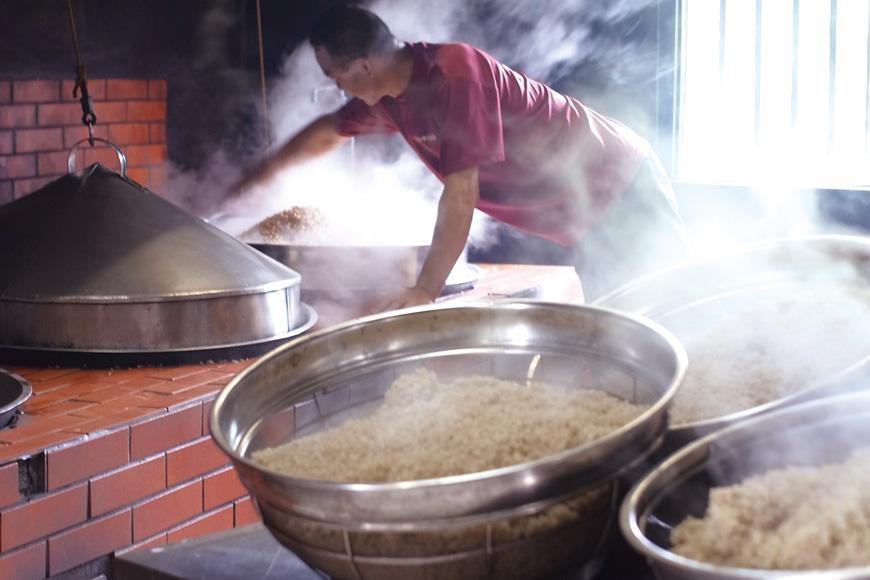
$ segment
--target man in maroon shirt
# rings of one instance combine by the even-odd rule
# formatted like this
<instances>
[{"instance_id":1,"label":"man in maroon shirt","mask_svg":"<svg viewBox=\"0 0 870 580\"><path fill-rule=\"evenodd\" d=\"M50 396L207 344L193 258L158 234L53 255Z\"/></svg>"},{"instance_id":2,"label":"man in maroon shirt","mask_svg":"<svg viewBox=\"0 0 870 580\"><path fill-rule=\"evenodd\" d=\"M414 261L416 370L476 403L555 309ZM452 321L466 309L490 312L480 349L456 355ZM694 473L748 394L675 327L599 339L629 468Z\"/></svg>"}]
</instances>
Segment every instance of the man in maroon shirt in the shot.
<instances>
[{"instance_id":1,"label":"man in maroon shirt","mask_svg":"<svg viewBox=\"0 0 870 580\"><path fill-rule=\"evenodd\" d=\"M331 150L353 135L399 132L443 185L430 251L415 286L398 292L386 306L393 308L429 303L437 297L466 243L474 208L523 231L576 249L578 270L588 300L649 270L684 256L684 235L668 179L648 144L627 127L503 65L484 52L464 44L405 43L397 40L377 15L358 6L340 5L328 11L316 24L310 37L317 61L327 76L354 98L337 112L319 117L259 165L239 186L239 190L272 178L279 170Z\"/></svg>"}]
</instances>

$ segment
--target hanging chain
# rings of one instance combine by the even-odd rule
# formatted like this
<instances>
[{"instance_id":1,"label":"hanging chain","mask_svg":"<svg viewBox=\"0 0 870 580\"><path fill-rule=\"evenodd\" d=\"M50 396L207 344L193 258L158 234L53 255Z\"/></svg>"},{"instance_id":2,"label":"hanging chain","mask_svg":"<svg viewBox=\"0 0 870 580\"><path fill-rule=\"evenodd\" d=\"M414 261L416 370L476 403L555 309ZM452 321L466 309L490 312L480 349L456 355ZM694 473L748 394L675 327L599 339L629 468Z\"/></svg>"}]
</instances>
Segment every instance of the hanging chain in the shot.
<instances>
[{"instance_id":1,"label":"hanging chain","mask_svg":"<svg viewBox=\"0 0 870 580\"><path fill-rule=\"evenodd\" d=\"M263 112L263 126L264 136L267 142L267 146L271 145L271 134L269 120L267 89L265 72L264 53L262 24L261 11L261 5L260 0L256 0L257 28L258 34L259 60L262 106Z\"/></svg>"},{"instance_id":2,"label":"hanging chain","mask_svg":"<svg viewBox=\"0 0 870 580\"><path fill-rule=\"evenodd\" d=\"M87 126L89 135L88 139L91 146L94 146L94 126L97 122L97 118L93 110L93 104L87 88L87 80L86 70L81 60L80 50L73 13L72 0L68 0L67 3L76 61L76 78L72 94L75 99L78 95L79 90L81 90L81 96L80 100L82 111L82 123Z\"/></svg>"}]
</instances>

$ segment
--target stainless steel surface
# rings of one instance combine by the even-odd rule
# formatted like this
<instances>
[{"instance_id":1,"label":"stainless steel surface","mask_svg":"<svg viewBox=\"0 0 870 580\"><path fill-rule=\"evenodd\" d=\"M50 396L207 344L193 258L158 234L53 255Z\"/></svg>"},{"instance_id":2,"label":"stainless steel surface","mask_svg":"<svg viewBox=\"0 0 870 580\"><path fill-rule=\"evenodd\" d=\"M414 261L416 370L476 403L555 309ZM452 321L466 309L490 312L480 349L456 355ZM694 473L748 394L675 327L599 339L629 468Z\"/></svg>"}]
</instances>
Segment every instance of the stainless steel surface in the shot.
<instances>
[{"instance_id":1,"label":"stainless steel surface","mask_svg":"<svg viewBox=\"0 0 870 580\"><path fill-rule=\"evenodd\" d=\"M428 245L391 246L387 245L371 246L251 243L252 247L301 274L303 290L333 290L352 291L357 289L392 288L414 285Z\"/></svg>"},{"instance_id":2,"label":"stainless steel surface","mask_svg":"<svg viewBox=\"0 0 870 580\"><path fill-rule=\"evenodd\" d=\"M790 465L814 465L843 461L856 447L870 445L870 392L861 392L806 402L736 424L700 439L670 457L636 484L623 502L620 512L621 531L633 548L642 554L657 571L658 577L666 580L747 579L779 578L825 580L870 579L870 566L832 571L777 571L736 568L712 565L682 557L668 550L670 530L689 515L700 517L705 513L710 487L737 483L750 476Z\"/></svg>"},{"instance_id":3,"label":"stainless steel surface","mask_svg":"<svg viewBox=\"0 0 870 580\"><path fill-rule=\"evenodd\" d=\"M0 253L0 347L70 351L156 351L211 348L229 344L254 343L292 335L305 317L299 302L300 275L136 184L97 164L78 173L62 177L28 196L0 207L0 247L15 249Z\"/></svg>"},{"instance_id":4,"label":"stainless steel surface","mask_svg":"<svg viewBox=\"0 0 870 580\"><path fill-rule=\"evenodd\" d=\"M15 415L20 408L32 395L32 387L30 383L18 375L0 368L0 428L4 427L10 423L15 417Z\"/></svg>"},{"instance_id":5,"label":"stainless steel surface","mask_svg":"<svg viewBox=\"0 0 870 580\"><path fill-rule=\"evenodd\" d=\"M76 142L70 147L67 160L68 173L71 174L75 173L76 163L75 149L87 142L91 147L96 143L103 143L114 150L118 157L120 168L120 175L126 179L127 160L125 155L120 148L110 141L102 138L94 138L90 139L83 139Z\"/></svg>"},{"instance_id":6,"label":"stainless steel surface","mask_svg":"<svg viewBox=\"0 0 870 580\"><path fill-rule=\"evenodd\" d=\"M497 566L521 549L539 557L549 549L554 566L567 554L582 560L592 555L605 535L612 511L606 498L618 492L614 480L653 452L667 428L667 408L687 365L681 345L663 329L639 319L592 307L521 301L499 302L417 308L357 320L294 340L262 358L226 387L215 402L210 420L213 437L234 463L276 537L303 558L339 576L383 577L390 571L403 577L451 570L450 566ZM650 406L640 417L598 441L532 462L477 473L400 483L343 483L297 479L262 468L250 459L252 451L282 443L375 406L397 375L422 366L436 371L441 378L482 374L513 380L539 380L605 390L619 397ZM494 546L491 529L508 518L530 518L571 501L585 501L603 485L607 487L602 511L574 512L572 542L558 536L568 528L550 529L549 542L527 538L514 544ZM452 537L471 526L480 526L479 542L448 553L406 553L406 542ZM391 544L394 553L354 553L360 545Z\"/></svg>"},{"instance_id":7,"label":"stainless steel surface","mask_svg":"<svg viewBox=\"0 0 870 580\"><path fill-rule=\"evenodd\" d=\"M595 305L650 318L674 333L684 344L761 299L787 296L807 288L870 288L870 237L826 235L807 237L776 239L749 245L729 254L683 263L650 275L617 289L595 301ZM680 425L672 425L669 438L677 444L686 442L734 422L799 401L852 389L870 375L869 357L825 381L807 385L791 395L763 405L717 418Z\"/></svg>"}]
</instances>

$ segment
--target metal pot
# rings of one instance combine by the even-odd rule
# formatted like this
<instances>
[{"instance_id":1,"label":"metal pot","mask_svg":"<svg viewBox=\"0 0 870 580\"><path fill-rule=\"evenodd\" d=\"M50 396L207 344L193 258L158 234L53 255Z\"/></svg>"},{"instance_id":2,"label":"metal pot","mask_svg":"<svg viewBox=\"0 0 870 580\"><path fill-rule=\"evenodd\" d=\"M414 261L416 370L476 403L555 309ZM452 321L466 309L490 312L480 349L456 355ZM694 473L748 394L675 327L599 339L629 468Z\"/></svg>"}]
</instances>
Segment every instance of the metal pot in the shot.
<instances>
[{"instance_id":1,"label":"metal pot","mask_svg":"<svg viewBox=\"0 0 870 580\"><path fill-rule=\"evenodd\" d=\"M794 465L817 465L842 461L854 448L870 445L870 391L815 400L743 421L709 435L681 449L639 481L624 500L620 513L620 526L623 534L633 548L645 557L663 580L765 579L770 578L845 580L870 578L870 566L828 571L784 571L738 568L714 565L682 557L669 550L671 530L688 516L702 517L706 510L711 487L731 485L769 470Z\"/></svg>"},{"instance_id":2,"label":"metal pot","mask_svg":"<svg viewBox=\"0 0 870 580\"><path fill-rule=\"evenodd\" d=\"M411 309L360 319L304 337L273 351L241 374L220 393L211 413L211 433L222 450L229 455L275 537L313 566L339 578L447 578L477 576L527 577L552 573L565 566L591 561L612 527L619 478L652 454L667 428L667 409L686 368L682 347L664 330L640 319L593 307L521 301L505 301ZM283 443L376 405L398 373L425 366L444 378L481 374L511 380L570 381L609 392L619 398L650 405L638 418L599 440L530 462L476 473L400 483L344 483L298 479L266 469L251 459L253 451ZM502 533L511 521L547 516L563 508L571 515L539 536L506 537Z\"/></svg>"},{"instance_id":3,"label":"metal pot","mask_svg":"<svg viewBox=\"0 0 870 580\"><path fill-rule=\"evenodd\" d=\"M825 235L771 240L746 246L729 254L683 263L650 275L619 288L595 301L596 305L647 317L669 329L685 344L762 299L784 297L810 286L838 290L849 287L870 288L870 238L853 236ZM870 376L870 355L824 380L811 382L798 388L790 395L746 410L692 423L672 425L666 447L672 450L696 438L738 421L800 401L865 387Z\"/></svg>"},{"instance_id":4,"label":"metal pot","mask_svg":"<svg viewBox=\"0 0 870 580\"><path fill-rule=\"evenodd\" d=\"M124 155L115 147L121 161L120 175L96 164L74 174L74 146L69 159L70 173L23 198L0 207L0 287L0 354L18 363L29 361L57 364L82 361L114 364L205 360L257 354L313 325L314 312L300 303L298 274L126 178Z\"/></svg>"}]
</instances>

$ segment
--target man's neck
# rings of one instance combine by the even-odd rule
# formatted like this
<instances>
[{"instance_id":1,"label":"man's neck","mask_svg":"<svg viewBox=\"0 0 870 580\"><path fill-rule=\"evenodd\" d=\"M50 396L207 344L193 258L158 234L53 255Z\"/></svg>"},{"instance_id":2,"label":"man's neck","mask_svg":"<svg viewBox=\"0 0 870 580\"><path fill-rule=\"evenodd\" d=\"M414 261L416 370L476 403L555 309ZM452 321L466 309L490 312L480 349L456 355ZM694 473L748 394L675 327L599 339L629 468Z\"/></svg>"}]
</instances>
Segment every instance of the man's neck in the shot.
<instances>
[{"instance_id":1,"label":"man's neck","mask_svg":"<svg viewBox=\"0 0 870 580\"><path fill-rule=\"evenodd\" d=\"M390 62L388 66L389 75L387 95L397 97L404 93L410 84L413 72L413 57L411 51L410 45L406 43L399 43L395 51L390 57Z\"/></svg>"}]
</instances>

